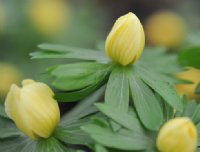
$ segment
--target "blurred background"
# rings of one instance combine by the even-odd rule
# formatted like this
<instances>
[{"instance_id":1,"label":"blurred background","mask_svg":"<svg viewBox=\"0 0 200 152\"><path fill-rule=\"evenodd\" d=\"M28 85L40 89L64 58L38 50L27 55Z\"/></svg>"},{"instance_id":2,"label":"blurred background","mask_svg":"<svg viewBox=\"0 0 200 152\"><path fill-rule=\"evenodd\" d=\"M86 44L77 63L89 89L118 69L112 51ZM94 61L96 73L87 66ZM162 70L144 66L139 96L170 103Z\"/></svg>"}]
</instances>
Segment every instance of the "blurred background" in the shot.
<instances>
[{"instance_id":1,"label":"blurred background","mask_svg":"<svg viewBox=\"0 0 200 152\"><path fill-rule=\"evenodd\" d=\"M96 49L99 45L103 44L113 24L118 17L125 14L130 11L135 13L140 19L144 26L146 35L146 41L147 45L158 46L164 46L171 50L178 51L191 45L196 46L200 45L200 33L199 29L200 25L200 0L115 0L16 0L0 0L0 96L4 97L11 83L18 82L24 78L30 78L40 80L39 74L43 72L46 67L58 63L65 62L65 60L31 60L29 54L29 53L37 50L37 45L43 43L55 43L84 48L89 48Z\"/></svg>"}]
</instances>

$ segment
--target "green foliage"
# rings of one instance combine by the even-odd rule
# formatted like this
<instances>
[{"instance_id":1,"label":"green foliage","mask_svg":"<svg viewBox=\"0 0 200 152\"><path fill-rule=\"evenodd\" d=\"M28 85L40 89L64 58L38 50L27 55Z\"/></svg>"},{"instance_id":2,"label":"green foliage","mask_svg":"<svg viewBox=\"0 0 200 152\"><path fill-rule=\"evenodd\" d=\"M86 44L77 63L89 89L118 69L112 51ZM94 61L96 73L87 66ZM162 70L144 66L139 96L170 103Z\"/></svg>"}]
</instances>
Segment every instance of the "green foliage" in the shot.
<instances>
[{"instance_id":1,"label":"green foliage","mask_svg":"<svg viewBox=\"0 0 200 152\"><path fill-rule=\"evenodd\" d=\"M90 62L87 62L83 63L78 63L61 65L55 66L57 67L50 68L49 73L53 78L53 80L52 85L56 88L62 90L79 90L97 83L103 79L106 76L109 69L106 64L96 63Z\"/></svg>"},{"instance_id":2,"label":"green foliage","mask_svg":"<svg viewBox=\"0 0 200 152\"><path fill-rule=\"evenodd\" d=\"M51 44L41 44L37 46L42 50L42 51L31 53L32 59L39 59L44 58L42 59L49 58L64 58L73 59L84 60L97 61L104 62L108 62L108 58L106 56L105 58L104 52L100 52L100 51L86 49L78 48L74 48L61 45Z\"/></svg>"},{"instance_id":3,"label":"green foliage","mask_svg":"<svg viewBox=\"0 0 200 152\"><path fill-rule=\"evenodd\" d=\"M78 63L62 65L57 66L49 69L48 72L51 77L53 77L53 81L52 84L55 88L59 89L65 92L58 92L55 97L58 101L67 102L77 101L82 99L88 96L89 95L104 84L110 72L111 66L108 66L105 64L89 62L85 62L87 63ZM66 91L63 90L68 90Z\"/></svg>"},{"instance_id":4,"label":"green foliage","mask_svg":"<svg viewBox=\"0 0 200 152\"><path fill-rule=\"evenodd\" d=\"M131 112L127 113L123 111L120 111L111 105L107 104L97 103L99 104L95 104L102 113L103 113L117 123L122 126L126 128L127 129L137 132L142 133L144 133L144 130L140 122L137 118L137 117L132 114Z\"/></svg>"},{"instance_id":5,"label":"green foliage","mask_svg":"<svg viewBox=\"0 0 200 152\"><path fill-rule=\"evenodd\" d=\"M128 82L127 73L130 68L129 67L125 68L120 66L116 66L112 71L110 76L108 82L106 89L105 98L105 103L106 103L114 107L120 111L124 111L126 112L128 111L129 103L129 86Z\"/></svg>"},{"instance_id":6,"label":"green foliage","mask_svg":"<svg viewBox=\"0 0 200 152\"><path fill-rule=\"evenodd\" d=\"M87 98L71 111L64 116L61 121L59 126L55 131L51 137L47 139L43 139L36 141L34 141L23 135L23 133L18 130L15 125L11 120L7 118L6 113L4 117L0 116L0 123L4 126L0 127L0 151L11 152L47 152L45 151L54 152L74 152L77 150L72 148L71 148L73 144L78 144L87 145L94 142L93 141L87 134L80 129L80 126L88 124L90 120L88 116L92 114L97 112L97 110L93 105L93 103L97 101L104 91L105 87L102 87L91 96ZM4 113L4 108L2 108L4 107L0 108L0 113Z\"/></svg>"},{"instance_id":7,"label":"green foliage","mask_svg":"<svg viewBox=\"0 0 200 152\"><path fill-rule=\"evenodd\" d=\"M16 127L13 121L9 119L1 117L0 118L0 125L1 123L0 132L0 139L11 137L15 137L21 135L21 133Z\"/></svg>"},{"instance_id":8,"label":"green foliage","mask_svg":"<svg viewBox=\"0 0 200 152\"><path fill-rule=\"evenodd\" d=\"M50 138L42 140L40 140L37 144L37 152L48 152L46 151L53 152L66 152L67 150L67 148L59 142L56 138L52 137L50 137Z\"/></svg>"},{"instance_id":9,"label":"green foliage","mask_svg":"<svg viewBox=\"0 0 200 152\"><path fill-rule=\"evenodd\" d=\"M103 82L99 82L101 83L98 83L94 85L88 87L81 90L76 91L72 92L57 92L55 96L55 97L58 101L65 102L77 102L77 101L85 98L91 94L93 92L100 87L101 87L101 86Z\"/></svg>"},{"instance_id":10,"label":"green foliage","mask_svg":"<svg viewBox=\"0 0 200 152\"><path fill-rule=\"evenodd\" d=\"M95 152L108 152L104 147L98 144L96 144L95 147Z\"/></svg>"},{"instance_id":11,"label":"green foliage","mask_svg":"<svg viewBox=\"0 0 200 152\"><path fill-rule=\"evenodd\" d=\"M112 129L108 126L106 124L103 126L96 123L92 123L85 126L81 127L83 130L90 134L93 139L98 143L104 146L111 147L109 148L114 148L124 150L141 150L146 149L151 142L151 140L142 134L125 129L121 129L117 132L112 131Z\"/></svg>"},{"instance_id":12,"label":"green foliage","mask_svg":"<svg viewBox=\"0 0 200 152\"><path fill-rule=\"evenodd\" d=\"M5 112L4 107L3 105L0 105L0 116L5 118L9 118L8 117Z\"/></svg>"},{"instance_id":13,"label":"green foliage","mask_svg":"<svg viewBox=\"0 0 200 152\"><path fill-rule=\"evenodd\" d=\"M160 105L153 93L151 89L139 78L133 74L132 73L129 77L129 81L131 90L132 97L138 114L141 120L145 126L146 127L151 130L158 130L163 122L163 113Z\"/></svg>"},{"instance_id":14,"label":"green foliage","mask_svg":"<svg viewBox=\"0 0 200 152\"><path fill-rule=\"evenodd\" d=\"M148 70L146 69L148 68L144 68L141 66L137 68L137 71L138 73L144 81L146 83L156 92L170 105L176 109L180 111L182 111L183 107L182 103L179 96L178 95L175 89L175 85L170 82L169 82L164 79L163 80L161 75L157 75L157 73L152 72Z\"/></svg>"},{"instance_id":15,"label":"green foliage","mask_svg":"<svg viewBox=\"0 0 200 152\"><path fill-rule=\"evenodd\" d=\"M196 88L195 94L196 92L196 94L200 94L200 83L199 83Z\"/></svg>"},{"instance_id":16,"label":"green foliage","mask_svg":"<svg viewBox=\"0 0 200 152\"><path fill-rule=\"evenodd\" d=\"M80 120L69 124L61 125L58 127L54 133L54 137L55 137L61 141L68 144L79 144L86 145L90 143L92 143L92 141L88 135L89 134L87 134L81 130L80 131L80 126L82 126L88 124L90 121L87 119L82 119L84 120Z\"/></svg>"},{"instance_id":17,"label":"green foliage","mask_svg":"<svg viewBox=\"0 0 200 152\"><path fill-rule=\"evenodd\" d=\"M200 103L198 106L197 104L194 110L194 114L193 112L192 118L193 122L197 123L200 122Z\"/></svg>"},{"instance_id":18,"label":"green foliage","mask_svg":"<svg viewBox=\"0 0 200 152\"><path fill-rule=\"evenodd\" d=\"M181 50L178 56L178 62L183 66L190 66L198 68L200 68L200 59L199 61L200 53L200 46L194 46Z\"/></svg>"},{"instance_id":19,"label":"green foliage","mask_svg":"<svg viewBox=\"0 0 200 152\"><path fill-rule=\"evenodd\" d=\"M8 138L0 139L0 151L5 152L21 152L24 147L28 144L29 144L30 140L23 136L19 136L15 137L12 137ZM24 150L23 152L25 152ZM30 150L31 152L31 149Z\"/></svg>"},{"instance_id":20,"label":"green foliage","mask_svg":"<svg viewBox=\"0 0 200 152\"><path fill-rule=\"evenodd\" d=\"M151 69L151 71L152 71L160 73L164 73L171 74L181 70L180 66L177 63L177 55L175 54L171 54L167 53L167 48L161 47L146 47L143 52L142 55L137 64L140 65L142 65Z\"/></svg>"},{"instance_id":21,"label":"green foliage","mask_svg":"<svg viewBox=\"0 0 200 152\"><path fill-rule=\"evenodd\" d=\"M60 124L50 138L37 141L32 141L23 136L16 128L13 122L7 118L4 112L0 109L1 120L9 129L4 132L0 130L4 144L9 141L4 140L6 137L12 140L24 138L24 145L14 145L14 147L19 147L19 151L25 152L29 149L33 152L37 151L41 152L46 151L59 152L70 151L74 152L83 151L75 147L79 145L85 146L97 152L121 152L129 151L156 152L155 143L158 132L162 124L175 117L186 116L191 118L196 124L200 124L199 107L195 102L188 103L185 97L180 98L177 94L175 88L175 83L189 83L173 77L173 74L181 69L176 62L176 54L166 54L165 48L147 48L138 63L133 65L123 66L110 62L103 52L93 50L83 49L51 44L43 44L39 46L40 52L31 53L32 58L36 59L45 58L57 58L76 59L71 63L54 66L49 68L46 72L47 76L52 80L51 84L56 90L55 97L58 101L65 102L75 102L82 100L74 109L62 117ZM105 95L105 103L96 103ZM12 146L12 142L7 144Z\"/></svg>"}]
</instances>

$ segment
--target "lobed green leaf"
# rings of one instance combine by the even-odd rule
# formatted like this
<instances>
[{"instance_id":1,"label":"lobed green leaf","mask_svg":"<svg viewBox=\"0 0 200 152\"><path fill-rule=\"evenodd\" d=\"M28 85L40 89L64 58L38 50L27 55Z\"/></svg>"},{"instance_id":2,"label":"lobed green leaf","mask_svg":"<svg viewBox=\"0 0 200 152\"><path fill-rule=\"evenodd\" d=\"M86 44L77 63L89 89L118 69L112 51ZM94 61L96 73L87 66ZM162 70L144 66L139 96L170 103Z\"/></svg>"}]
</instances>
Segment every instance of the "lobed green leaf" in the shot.
<instances>
[{"instance_id":1,"label":"lobed green leaf","mask_svg":"<svg viewBox=\"0 0 200 152\"><path fill-rule=\"evenodd\" d=\"M38 52L34 52L30 54L32 58L33 59L50 58L66 58L73 59L86 60L97 61L106 62L106 64L109 60L104 54L104 52L100 52L100 51L86 49L80 48L75 48L62 45L50 44L40 44L38 47L43 51Z\"/></svg>"},{"instance_id":2,"label":"lobed green leaf","mask_svg":"<svg viewBox=\"0 0 200 152\"><path fill-rule=\"evenodd\" d=\"M107 147L114 148L122 150L141 150L146 149L151 142L148 138L141 134L140 134L126 130L121 130L118 132L114 132L108 128L102 127L94 124L91 124L81 127L85 132L89 133L92 138L98 143L102 145Z\"/></svg>"},{"instance_id":3,"label":"lobed green leaf","mask_svg":"<svg viewBox=\"0 0 200 152\"><path fill-rule=\"evenodd\" d=\"M175 85L171 83L167 82L161 79L163 78L159 76L158 77L156 73L152 72L141 66L138 66L136 72L137 70L137 72L146 84L147 84L165 100L168 104L174 108L179 111L181 111L183 110L183 106L179 96L178 95L175 89Z\"/></svg>"},{"instance_id":4,"label":"lobed green leaf","mask_svg":"<svg viewBox=\"0 0 200 152\"><path fill-rule=\"evenodd\" d=\"M151 130L158 130L162 124L164 120L163 113L160 105L158 101L150 88L138 77L134 74L130 74L129 77L129 82L132 96L135 107L140 119L146 128L150 129Z\"/></svg>"},{"instance_id":5,"label":"lobed green leaf","mask_svg":"<svg viewBox=\"0 0 200 152\"><path fill-rule=\"evenodd\" d=\"M127 72L129 69L130 68L118 66L114 68L110 75L109 80L107 84L105 95L105 103L108 104L117 109L120 111L128 112L129 102L129 87L128 83Z\"/></svg>"}]
</instances>

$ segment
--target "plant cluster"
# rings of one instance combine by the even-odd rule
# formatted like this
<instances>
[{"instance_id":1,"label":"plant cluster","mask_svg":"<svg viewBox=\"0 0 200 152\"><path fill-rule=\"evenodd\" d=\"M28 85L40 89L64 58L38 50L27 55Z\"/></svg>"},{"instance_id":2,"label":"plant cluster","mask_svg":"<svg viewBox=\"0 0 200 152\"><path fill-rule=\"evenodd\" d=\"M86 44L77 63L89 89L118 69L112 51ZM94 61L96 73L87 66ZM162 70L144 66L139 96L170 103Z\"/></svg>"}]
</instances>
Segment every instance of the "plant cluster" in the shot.
<instances>
[{"instance_id":1,"label":"plant cluster","mask_svg":"<svg viewBox=\"0 0 200 152\"><path fill-rule=\"evenodd\" d=\"M50 80L51 86L56 90L54 94L50 87L43 83L30 80L24 80L22 89L16 85L12 85L5 102L5 111L3 106L0 106L0 119L1 123L0 132L0 151L11 152L79 152L85 151L106 152L124 152L129 151L152 152L189 152L200 151L200 143L198 139L198 135L200 131L200 106L198 103L198 97L188 99L185 95L179 95L176 90L176 84L191 85L191 80L184 80L184 77L180 79L174 74L181 71L182 67L177 62L177 55L166 53L167 48L161 47L146 47L144 50L145 38L143 28L138 18L132 13L128 13L117 20L107 38L105 45L106 55L100 46L99 50L75 48L54 44L42 44L38 46L39 50L30 54L33 59L68 59L68 63L49 67L45 72L46 78ZM76 107L60 118L59 108L57 102L79 102ZM199 97L200 90L200 86L195 82L193 89ZM186 50L181 54L180 61L185 57Z\"/></svg>"}]
</instances>

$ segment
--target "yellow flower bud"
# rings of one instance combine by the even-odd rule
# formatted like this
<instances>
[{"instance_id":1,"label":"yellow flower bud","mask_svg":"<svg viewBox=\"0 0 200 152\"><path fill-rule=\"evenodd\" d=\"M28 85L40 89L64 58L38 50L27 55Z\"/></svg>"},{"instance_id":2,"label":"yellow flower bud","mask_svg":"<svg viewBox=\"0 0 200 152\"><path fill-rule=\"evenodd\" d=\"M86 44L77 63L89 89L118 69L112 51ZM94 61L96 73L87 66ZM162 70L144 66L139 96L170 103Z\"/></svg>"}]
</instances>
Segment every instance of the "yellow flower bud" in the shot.
<instances>
[{"instance_id":1,"label":"yellow flower bud","mask_svg":"<svg viewBox=\"0 0 200 152\"><path fill-rule=\"evenodd\" d=\"M158 12L157 12L148 17L145 23L145 32L147 40L148 43L153 45L160 46L164 46L169 48L173 48L178 46L182 43L186 36L186 25L183 19L175 13L170 11L160 11Z\"/></svg>"},{"instance_id":2,"label":"yellow flower bud","mask_svg":"<svg viewBox=\"0 0 200 152\"><path fill-rule=\"evenodd\" d=\"M5 96L8 92L11 85L11 84L16 83L18 83L19 82L21 78L21 74L18 69L13 66L9 64L3 63L1 63L0 66L0 72L1 70L0 79L0 96Z\"/></svg>"},{"instance_id":3,"label":"yellow flower bud","mask_svg":"<svg viewBox=\"0 0 200 152\"><path fill-rule=\"evenodd\" d=\"M195 152L197 144L197 130L195 126L190 119L182 117L183 118L176 118L169 121L162 127L158 135L156 144L159 151L162 152Z\"/></svg>"},{"instance_id":4,"label":"yellow flower bud","mask_svg":"<svg viewBox=\"0 0 200 152\"><path fill-rule=\"evenodd\" d=\"M106 40L106 52L109 57L116 62L124 66L137 61L141 54L143 50L145 42L145 38L143 28L139 20L136 15L132 13L129 13L125 15L120 17L115 23L113 27Z\"/></svg>"},{"instance_id":5,"label":"yellow flower bud","mask_svg":"<svg viewBox=\"0 0 200 152\"><path fill-rule=\"evenodd\" d=\"M59 108L57 102L53 99L54 94L52 91L46 84L27 79L22 82L23 86L24 87L20 88L14 84L12 85L5 102L5 110L8 116L15 122L17 126L21 131L32 139L47 138L51 135L55 128L58 124L60 119L60 113Z\"/></svg>"},{"instance_id":6,"label":"yellow flower bud","mask_svg":"<svg viewBox=\"0 0 200 152\"><path fill-rule=\"evenodd\" d=\"M53 36L60 32L66 28L66 25L69 19L69 9L66 4L64 0L32 0L30 4L29 11L30 20L35 27L39 32L45 36Z\"/></svg>"},{"instance_id":7,"label":"yellow flower bud","mask_svg":"<svg viewBox=\"0 0 200 152\"><path fill-rule=\"evenodd\" d=\"M177 91L180 95L185 94L190 99L200 99L200 95L195 94L196 86L197 88L198 83L200 83L200 70L192 67L188 67L187 66L186 71L181 72L175 75L179 78L184 80L188 80L192 82L192 84L180 84L176 85L176 89Z\"/></svg>"}]
</instances>

